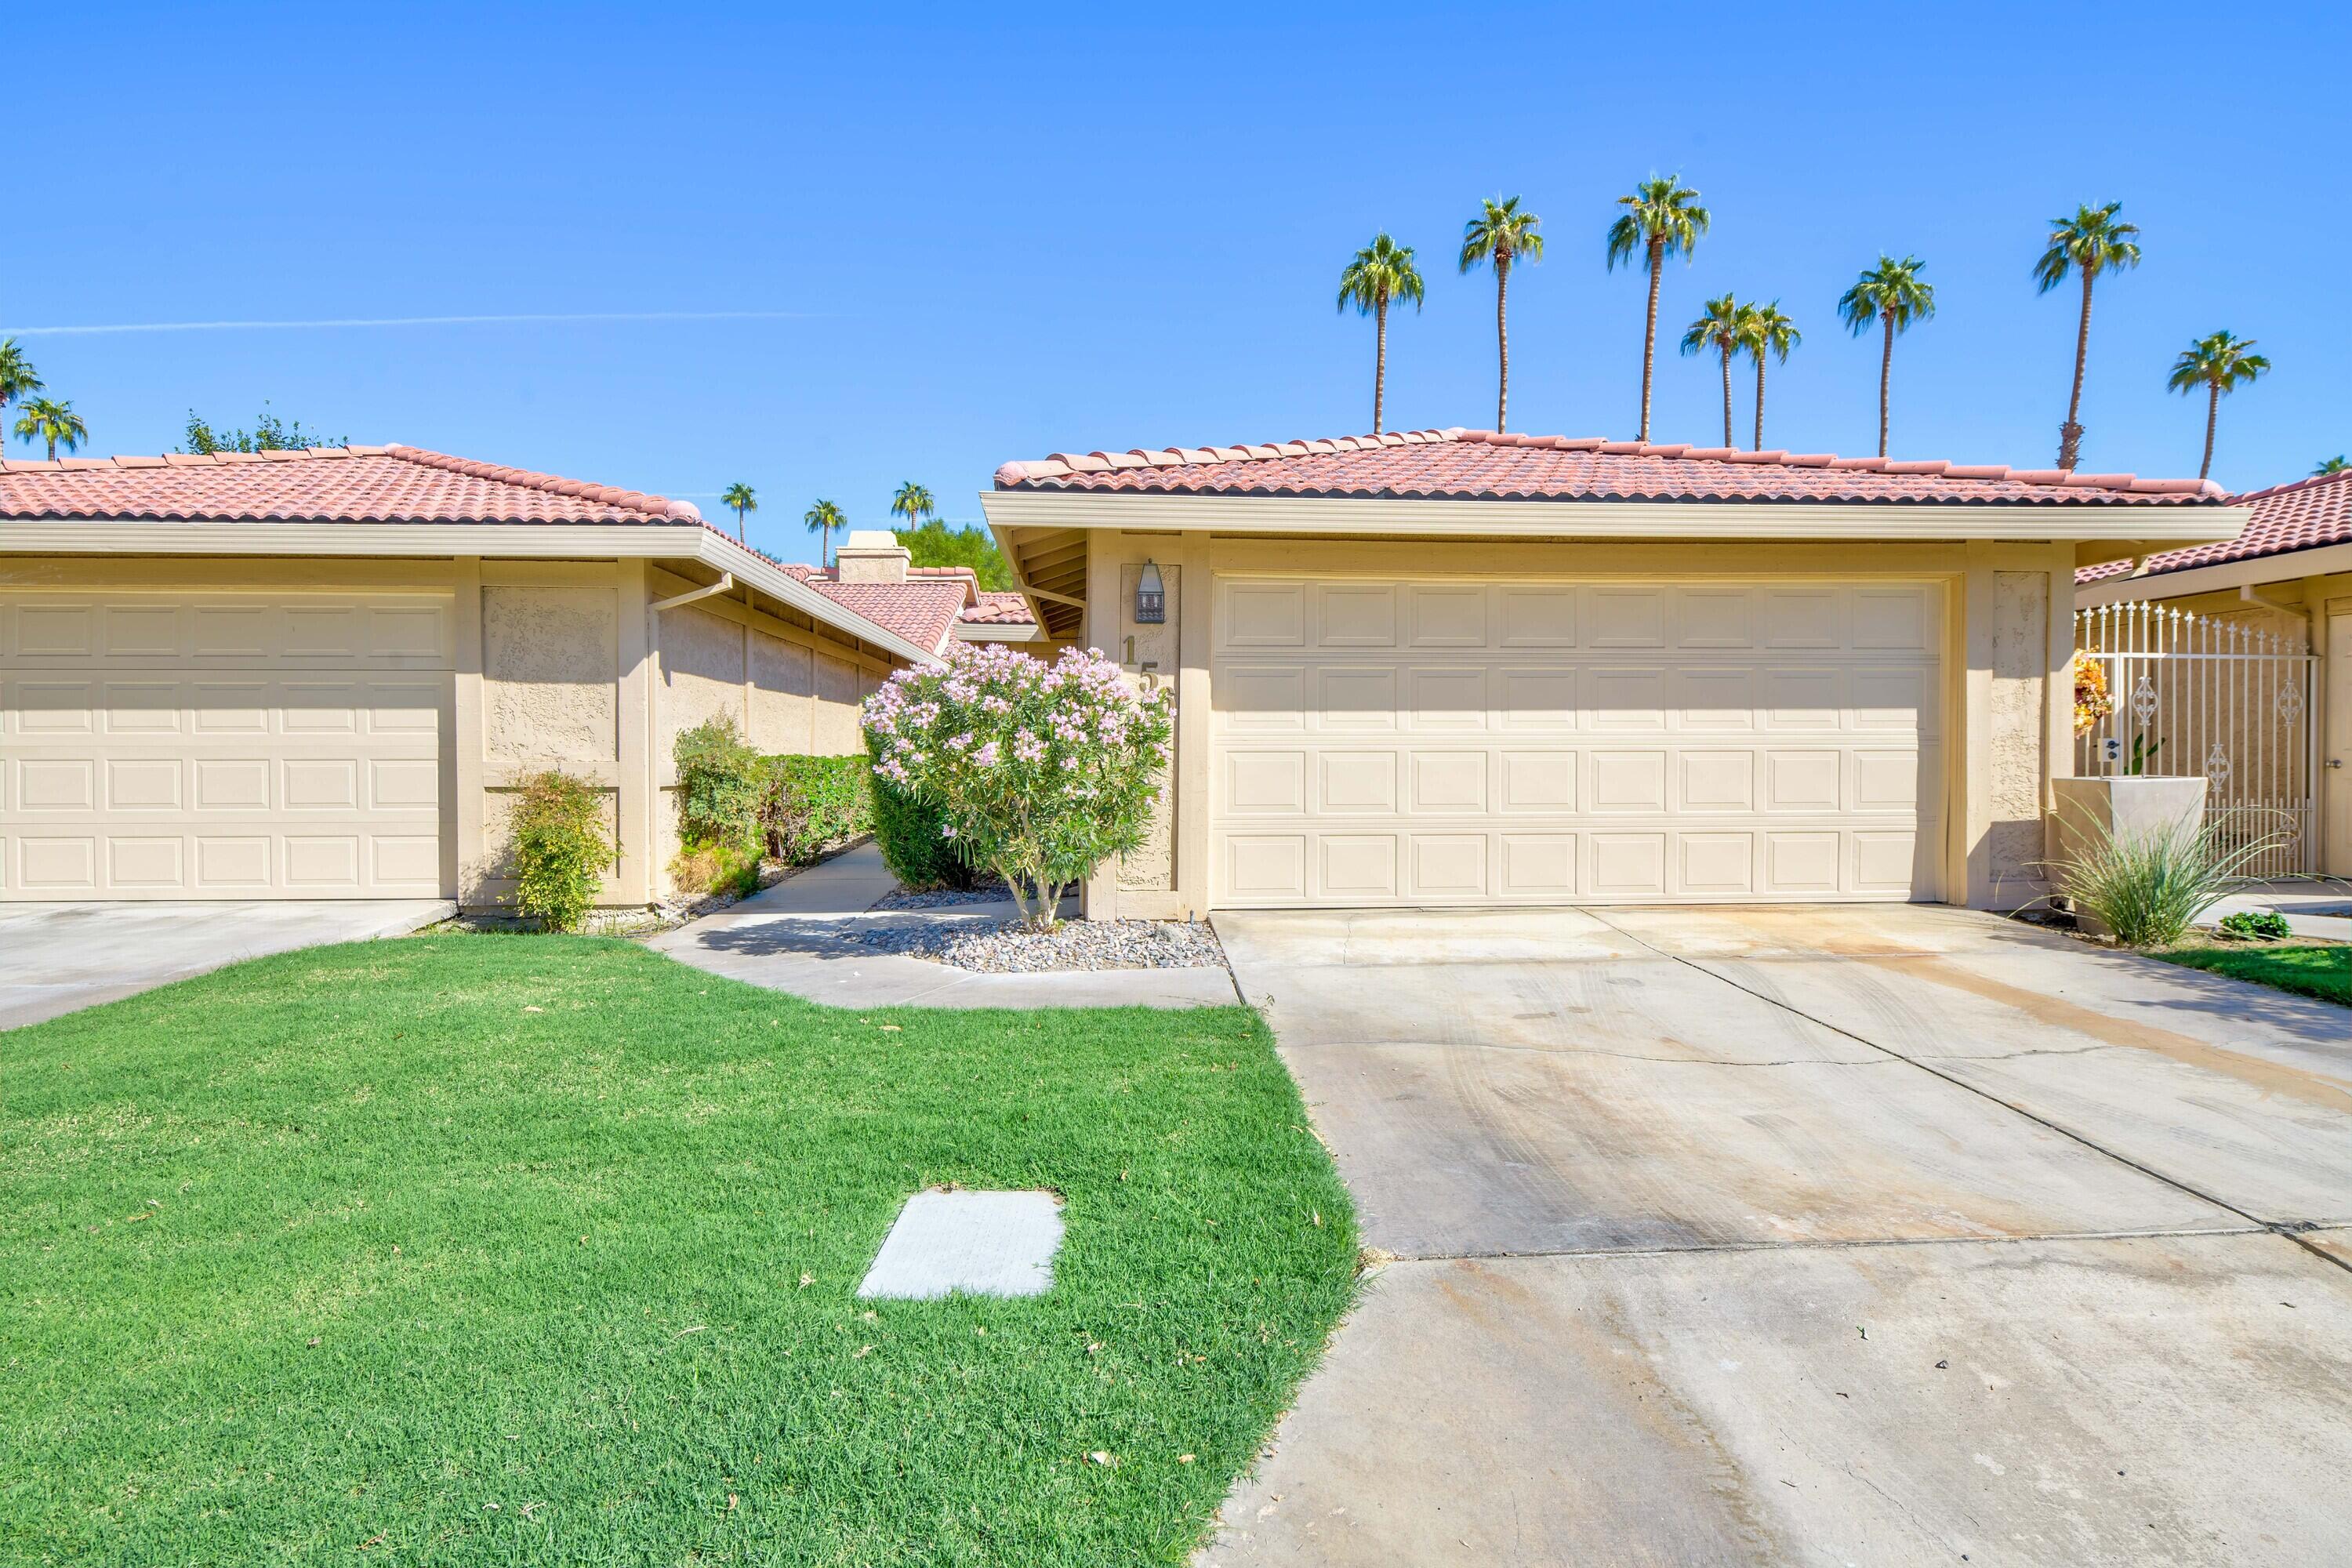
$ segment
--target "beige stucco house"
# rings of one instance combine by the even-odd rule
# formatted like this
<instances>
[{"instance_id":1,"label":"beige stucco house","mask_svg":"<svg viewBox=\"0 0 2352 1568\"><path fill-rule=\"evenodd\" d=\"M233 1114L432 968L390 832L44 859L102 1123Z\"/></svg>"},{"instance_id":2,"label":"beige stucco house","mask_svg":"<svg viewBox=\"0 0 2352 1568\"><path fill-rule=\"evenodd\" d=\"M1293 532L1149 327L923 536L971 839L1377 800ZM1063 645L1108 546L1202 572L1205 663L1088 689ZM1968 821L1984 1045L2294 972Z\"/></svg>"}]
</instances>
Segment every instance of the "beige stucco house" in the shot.
<instances>
[{"instance_id":1,"label":"beige stucco house","mask_svg":"<svg viewBox=\"0 0 2352 1568\"><path fill-rule=\"evenodd\" d=\"M983 508L1048 639L1098 646L1148 681L1173 681L1180 708L1170 810L1154 842L1088 886L1090 914L1176 915L1229 908L1912 900L2011 906L2037 894L2051 777L2071 770L2070 612L2079 567L2236 536L2246 514L2210 483L1519 436L1456 429L1243 447L1063 454L1000 468ZM1139 616L1137 587L1147 568L1163 584L1164 618Z\"/></svg>"},{"instance_id":2,"label":"beige stucco house","mask_svg":"<svg viewBox=\"0 0 2352 1568\"><path fill-rule=\"evenodd\" d=\"M2077 574L2075 605L2086 610L2139 601L2258 630L2284 648L2318 658L2310 683L2312 748L2287 757L2282 789L2311 798L2317 828L2316 867L2332 876L2352 876L2352 472L2336 472L2233 496L2230 500L2248 516L2242 533L2214 543L2150 552L2086 567ZM2274 719L2277 677L2251 692L2263 698L2239 717L2241 726ZM2251 694L2241 682L2239 700Z\"/></svg>"},{"instance_id":3,"label":"beige stucco house","mask_svg":"<svg viewBox=\"0 0 2352 1568\"><path fill-rule=\"evenodd\" d=\"M979 595L968 572L913 572L889 534L853 536L834 572L782 565L708 525L689 503L404 447L352 447L276 453L0 462L0 900L447 897L473 904L502 898L502 808L516 777L551 765L593 780L606 793L623 855L604 895L613 904L642 904L662 893L674 845L671 743L679 730L724 712L763 750L832 754L859 750L856 704L897 667L936 659L959 635L1018 636L1026 612Z\"/></svg>"}]
</instances>

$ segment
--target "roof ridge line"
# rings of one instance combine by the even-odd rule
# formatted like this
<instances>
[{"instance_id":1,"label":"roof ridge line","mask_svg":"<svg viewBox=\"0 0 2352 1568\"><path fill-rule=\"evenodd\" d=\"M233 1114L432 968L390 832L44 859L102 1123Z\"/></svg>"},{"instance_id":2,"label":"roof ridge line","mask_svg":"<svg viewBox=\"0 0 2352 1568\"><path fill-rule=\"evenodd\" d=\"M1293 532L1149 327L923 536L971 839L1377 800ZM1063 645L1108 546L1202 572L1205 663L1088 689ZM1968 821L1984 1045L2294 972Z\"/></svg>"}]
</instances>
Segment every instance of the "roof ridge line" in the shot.
<instances>
[{"instance_id":1,"label":"roof ridge line","mask_svg":"<svg viewBox=\"0 0 2352 1568\"><path fill-rule=\"evenodd\" d=\"M165 468L222 467L314 458L344 459L351 458L386 455L391 449L384 446L355 445L275 448L247 452L225 450L213 453L121 454L47 459L0 458L0 472L83 472L105 470L131 471Z\"/></svg>"},{"instance_id":2,"label":"roof ridge line","mask_svg":"<svg viewBox=\"0 0 2352 1568\"><path fill-rule=\"evenodd\" d=\"M2329 473L2308 475L2301 479L2284 482L2254 490L2232 494L2229 499L2232 502L2249 502L2302 489L2316 488L2334 482L2352 481L2352 468Z\"/></svg>"},{"instance_id":3,"label":"roof ridge line","mask_svg":"<svg viewBox=\"0 0 2352 1568\"><path fill-rule=\"evenodd\" d=\"M705 521L698 509L690 502L639 491L457 457L394 442L373 452L420 466L574 498L626 510L657 513L684 521Z\"/></svg>"},{"instance_id":4,"label":"roof ridge line","mask_svg":"<svg viewBox=\"0 0 2352 1568\"><path fill-rule=\"evenodd\" d=\"M1001 488L1074 474L1254 461L1445 442L1565 451L1589 451L1598 455L1717 462L1745 467L1764 466L2017 483L2060 489L2095 489L2121 493L2231 499L2221 486L2209 479L2144 479L2130 473L2087 474L2058 469L2023 469L1998 464L1974 465L1946 461L1843 457L1828 453L1800 454L1780 449L1754 452L1735 447L1618 440L1596 437L1538 436L1454 426L1414 431L1204 448L1134 448L1127 452L1054 453L1043 460L1009 462L997 468L994 481Z\"/></svg>"}]
</instances>

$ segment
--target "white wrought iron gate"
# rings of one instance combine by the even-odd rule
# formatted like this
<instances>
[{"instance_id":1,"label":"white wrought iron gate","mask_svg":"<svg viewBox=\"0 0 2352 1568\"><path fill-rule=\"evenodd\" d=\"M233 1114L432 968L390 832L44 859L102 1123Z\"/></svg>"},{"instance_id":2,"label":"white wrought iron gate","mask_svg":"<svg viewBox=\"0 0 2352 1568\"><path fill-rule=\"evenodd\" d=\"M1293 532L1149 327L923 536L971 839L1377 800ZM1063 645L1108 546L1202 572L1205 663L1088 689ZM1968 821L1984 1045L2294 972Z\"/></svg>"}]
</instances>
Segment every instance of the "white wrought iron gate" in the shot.
<instances>
[{"instance_id":1,"label":"white wrought iron gate","mask_svg":"<svg viewBox=\"0 0 2352 1568\"><path fill-rule=\"evenodd\" d=\"M2083 728L2079 700L2075 770L2078 777L2138 773L2208 778L2208 817L2233 845L2274 840L2245 869L2250 876L2291 876L2316 871L2318 739L2313 719L2316 658L2267 630L2149 603L2122 603L2078 610L2074 616L2077 658L2099 667L2111 710Z\"/></svg>"}]
</instances>

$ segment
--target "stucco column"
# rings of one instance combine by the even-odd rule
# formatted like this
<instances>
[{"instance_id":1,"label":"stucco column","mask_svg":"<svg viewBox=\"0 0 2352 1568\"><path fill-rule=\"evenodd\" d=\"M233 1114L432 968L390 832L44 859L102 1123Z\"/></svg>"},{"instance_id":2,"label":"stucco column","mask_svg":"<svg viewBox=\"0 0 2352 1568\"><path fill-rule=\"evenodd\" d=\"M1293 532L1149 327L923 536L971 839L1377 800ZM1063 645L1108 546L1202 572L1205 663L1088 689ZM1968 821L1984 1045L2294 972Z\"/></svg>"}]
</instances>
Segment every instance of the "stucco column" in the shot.
<instances>
[{"instance_id":1,"label":"stucco column","mask_svg":"<svg viewBox=\"0 0 2352 1568\"><path fill-rule=\"evenodd\" d=\"M617 663L616 821L621 857L614 880L617 900L624 905L648 904L654 896L656 843L654 809L657 795L653 772L653 684L649 654L649 602L646 563L641 558L617 562Z\"/></svg>"},{"instance_id":2,"label":"stucco column","mask_svg":"<svg viewBox=\"0 0 2352 1568\"><path fill-rule=\"evenodd\" d=\"M1097 531L1090 536L1087 584L1086 645L1116 658L1121 610L1118 601L1125 549L1124 535ZM1106 859L1083 884L1084 914L1091 920L1111 920L1118 917L1118 869L1116 858Z\"/></svg>"},{"instance_id":3,"label":"stucco column","mask_svg":"<svg viewBox=\"0 0 2352 1568\"><path fill-rule=\"evenodd\" d=\"M1210 537L1194 531L1184 535L1181 546L1181 580L1186 587L1179 605L1175 785L1175 888L1183 918L1201 919L1208 914L1212 869L1208 818L1211 786L1209 754L1212 711L1209 658L1213 584Z\"/></svg>"},{"instance_id":4,"label":"stucco column","mask_svg":"<svg viewBox=\"0 0 2352 1568\"><path fill-rule=\"evenodd\" d=\"M1991 818L1992 736L1991 710L1994 585L1993 547L1990 542L1971 541L1967 543L1961 597L1962 711L1957 738L1962 747L1961 792L1953 805L1960 825L1967 879L1957 900L1979 909L1992 902Z\"/></svg>"},{"instance_id":5,"label":"stucco column","mask_svg":"<svg viewBox=\"0 0 2352 1568\"><path fill-rule=\"evenodd\" d=\"M462 905L480 901L477 886L486 854L484 828L487 739L483 701L483 631L480 557L466 556L454 561L452 735L449 739L450 765L442 772L451 804L442 818L451 827L443 848L444 883Z\"/></svg>"}]
</instances>

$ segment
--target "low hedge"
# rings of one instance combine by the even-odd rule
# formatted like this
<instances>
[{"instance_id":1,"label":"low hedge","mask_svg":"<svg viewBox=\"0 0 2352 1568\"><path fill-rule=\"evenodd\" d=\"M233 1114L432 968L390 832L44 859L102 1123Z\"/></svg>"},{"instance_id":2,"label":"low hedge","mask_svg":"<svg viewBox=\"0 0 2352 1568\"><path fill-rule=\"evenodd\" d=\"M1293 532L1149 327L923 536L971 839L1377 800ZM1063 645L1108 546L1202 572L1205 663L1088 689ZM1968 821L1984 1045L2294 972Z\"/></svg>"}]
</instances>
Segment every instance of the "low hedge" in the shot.
<instances>
[{"instance_id":1,"label":"low hedge","mask_svg":"<svg viewBox=\"0 0 2352 1568\"><path fill-rule=\"evenodd\" d=\"M675 868L682 880L694 885L756 884L756 862L762 854L793 864L805 863L841 841L874 830L869 764L864 756L766 755L750 746L729 718L719 717L680 733L673 746L678 778L677 804L681 850Z\"/></svg>"},{"instance_id":2,"label":"low hedge","mask_svg":"<svg viewBox=\"0 0 2352 1568\"><path fill-rule=\"evenodd\" d=\"M770 854L789 863L802 864L845 839L875 830L875 814L869 763L861 753L843 756L776 755L765 758L768 783L759 817Z\"/></svg>"},{"instance_id":3,"label":"low hedge","mask_svg":"<svg viewBox=\"0 0 2352 1568\"><path fill-rule=\"evenodd\" d=\"M870 790L874 799L873 830L887 868L903 887L918 890L942 888L969 889L977 884L977 874L957 855L941 831L942 817L939 809L869 773ZM870 752L863 763L878 762L878 753Z\"/></svg>"}]
</instances>

